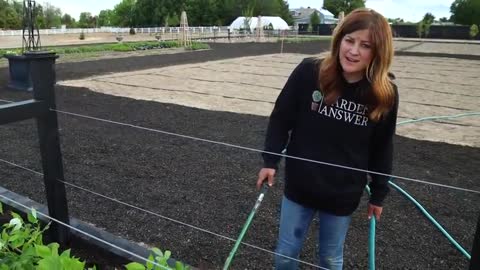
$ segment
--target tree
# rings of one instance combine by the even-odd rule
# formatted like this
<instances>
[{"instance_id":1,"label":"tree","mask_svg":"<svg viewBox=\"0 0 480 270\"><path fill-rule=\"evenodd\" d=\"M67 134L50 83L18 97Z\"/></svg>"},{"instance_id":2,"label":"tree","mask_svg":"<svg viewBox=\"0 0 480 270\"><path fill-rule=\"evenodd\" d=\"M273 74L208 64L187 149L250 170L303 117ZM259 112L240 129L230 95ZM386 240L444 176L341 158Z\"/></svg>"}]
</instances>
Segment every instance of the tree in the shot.
<instances>
[{"instance_id":1,"label":"tree","mask_svg":"<svg viewBox=\"0 0 480 270\"><path fill-rule=\"evenodd\" d=\"M90 12L81 12L80 15L78 23L78 27L81 28L88 28L92 27L91 23L93 19L93 18Z\"/></svg>"},{"instance_id":2,"label":"tree","mask_svg":"<svg viewBox=\"0 0 480 270\"><path fill-rule=\"evenodd\" d=\"M438 20L441 22L447 22L450 20L448 18L444 17L443 17Z\"/></svg>"},{"instance_id":3,"label":"tree","mask_svg":"<svg viewBox=\"0 0 480 270\"><path fill-rule=\"evenodd\" d=\"M112 26L113 12L112 10L108 9L106 10L101 10L98 16L98 25L99 27L104 26Z\"/></svg>"},{"instance_id":4,"label":"tree","mask_svg":"<svg viewBox=\"0 0 480 270\"><path fill-rule=\"evenodd\" d=\"M12 1L10 2L13 8L19 16L22 16L23 12L23 3L19 1Z\"/></svg>"},{"instance_id":5,"label":"tree","mask_svg":"<svg viewBox=\"0 0 480 270\"><path fill-rule=\"evenodd\" d=\"M314 12L310 15L310 25L312 28L312 30L315 29L315 25L316 27L319 23L320 25L320 19L319 15L316 11Z\"/></svg>"},{"instance_id":6,"label":"tree","mask_svg":"<svg viewBox=\"0 0 480 270\"><path fill-rule=\"evenodd\" d=\"M135 0L122 0L119 4L115 5L113 12L112 23L116 26L125 26L129 27L134 25L135 5Z\"/></svg>"},{"instance_id":7,"label":"tree","mask_svg":"<svg viewBox=\"0 0 480 270\"><path fill-rule=\"evenodd\" d=\"M45 16L44 15L44 10L43 6L37 3L35 12L36 22L39 29L41 29L46 28Z\"/></svg>"},{"instance_id":8,"label":"tree","mask_svg":"<svg viewBox=\"0 0 480 270\"><path fill-rule=\"evenodd\" d=\"M9 29L17 29L21 28L21 9L16 8L15 4L16 2L11 3L8 1L0 0L0 28Z\"/></svg>"},{"instance_id":9,"label":"tree","mask_svg":"<svg viewBox=\"0 0 480 270\"><path fill-rule=\"evenodd\" d=\"M419 22L417 30L417 34L419 31L422 32L423 32L425 38L426 37L429 35L430 28L432 23L434 22L435 16L430 13L426 13L421 21ZM420 38L422 34L420 33L419 36Z\"/></svg>"},{"instance_id":10,"label":"tree","mask_svg":"<svg viewBox=\"0 0 480 270\"><path fill-rule=\"evenodd\" d=\"M65 24L67 28L72 28L76 27L76 23L75 19L71 17L72 16L68 14L64 14L61 19L61 22L64 26Z\"/></svg>"},{"instance_id":11,"label":"tree","mask_svg":"<svg viewBox=\"0 0 480 270\"><path fill-rule=\"evenodd\" d=\"M424 22L423 23L423 27L424 37L428 37L430 30L431 24Z\"/></svg>"},{"instance_id":12,"label":"tree","mask_svg":"<svg viewBox=\"0 0 480 270\"><path fill-rule=\"evenodd\" d=\"M213 25L217 24L220 19L221 15L218 11L219 7L219 1L211 0L186 0L186 10L188 17L188 21L190 25Z\"/></svg>"},{"instance_id":13,"label":"tree","mask_svg":"<svg viewBox=\"0 0 480 270\"><path fill-rule=\"evenodd\" d=\"M161 25L163 19L166 15L171 7L169 5L166 0L154 1L156 0L137 0L134 6L134 23L131 25L143 26L141 27L150 26L156 26Z\"/></svg>"},{"instance_id":14,"label":"tree","mask_svg":"<svg viewBox=\"0 0 480 270\"><path fill-rule=\"evenodd\" d=\"M218 17L221 22L222 25L229 25L232 21L236 19L236 17L241 15L241 13L238 8L238 3L234 0L222 0L218 1L217 11L219 15Z\"/></svg>"},{"instance_id":15,"label":"tree","mask_svg":"<svg viewBox=\"0 0 480 270\"><path fill-rule=\"evenodd\" d=\"M172 26L178 26L180 24L180 20L178 14L173 13L175 14L172 15L168 14L167 15L165 18L165 27Z\"/></svg>"},{"instance_id":16,"label":"tree","mask_svg":"<svg viewBox=\"0 0 480 270\"><path fill-rule=\"evenodd\" d=\"M344 11L345 15L346 15L355 9L365 7L365 4L366 0L324 0L323 8L329 11L336 16L342 11Z\"/></svg>"},{"instance_id":17,"label":"tree","mask_svg":"<svg viewBox=\"0 0 480 270\"><path fill-rule=\"evenodd\" d=\"M424 32L424 23L425 22L422 21L418 22L416 30L418 37L421 38Z\"/></svg>"},{"instance_id":18,"label":"tree","mask_svg":"<svg viewBox=\"0 0 480 270\"><path fill-rule=\"evenodd\" d=\"M61 21L62 13L60 9L54 6L47 2L44 7L43 12L44 18L45 28L50 28L54 27L59 28L61 25Z\"/></svg>"},{"instance_id":19,"label":"tree","mask_svg":"<svg viewBox=\"0 0 480 270\"><path fill-rule=\"evenodd\" d=\"M275 16L279 14L280 7L281 3L279 1L273 0L264 0L262 1L258 0L256 1L252 1L253 11L254 16Z\"/></svg>"},{"instance_id":20,"label":"tree","mask_svg":"<svg viewBox=\"0 0 480 270\"><path fill-rule=\"evenodd\" d=\"M480 0L455 0L452 4L449 11L453 14L449 20L457 24L468 25L476 24L480 24Z\"/></svg>"},{"instance_id":21,"label":"tree","mask_svg":"<svg viewBox=\"0 0 480 270\"><path fill-rule=\"evenodd\" d=\"M386 20L390 23L395 24L404 23L404 20L401 18L397 18L393 19L389 18Z\"/></svg>"},{"instance_id":22,"label":"tree","mask_svg":"<svg viewBox=\"0 0 480 270\"><path fill-rule=\"evenodd\" d=\"M290 12L288 2L283 0L278 0L279 2L279 11L277 15L281 17L288 25L293 25L294 21L291 13Z\"/></svg>"},{"instance_id":23,"label":"tree","mask_svg":"<svg viewBox=\"0 0 480 270\"><path fill-rule=\"evenodd\" d=\"M436 17L432 14L428 12L428 13L425 14L422 20L424 23L431 24L434 22L435 18Z\"/></svg>"},{"instance_id":24,"label":"tree","mask_svg":"<svg viewBox=\"0 0 480 270\"><path fill-rule=\"evenodd\" d=\"M249 33L251 29L250 25L251 21L251 19L254 15L254 9L253 4L251 4L243 10L243 17L245 17L244 22L244 29L246 29Z\"/></svg>"},{"instance_id":25,"label":"tree","mask_svg":"<svg viewBox=\"0 0 480 270\"><path fill-rule=\"evenodd\" d=\"M134 12L133 25L138 26L158 26L163 24L166 20L168 15L169 25L178 25L180 21L179 15L183 11L187 9L189 4L195 4L199 9L194 11L194 19L202 16L200 12L210 9L210 5L215 5L214 1L204 1L197 3L201 0L190 1L184 0L137 0L134 5ZM187 17L191 17L187 11ZM215 14L209 14L213 16ZM191 26L190 20L189 23Z\"/></svg>"},{"instance_id":26,"label":"tree","mask_svg":"<svg viewBox=\"0 0 480 270\"><path fill-rule=\"evenodd\" d=\"M9 0L0 0L0 28L11 29L22 29L23 13L23 4L21 1ZM62 23L62 13L60 9L46 2L43 6L37 3L36 5L36 9L34 10L36 19L36 25L40 28L45 28L60 27Z\"/></svg>"}]
</instances>

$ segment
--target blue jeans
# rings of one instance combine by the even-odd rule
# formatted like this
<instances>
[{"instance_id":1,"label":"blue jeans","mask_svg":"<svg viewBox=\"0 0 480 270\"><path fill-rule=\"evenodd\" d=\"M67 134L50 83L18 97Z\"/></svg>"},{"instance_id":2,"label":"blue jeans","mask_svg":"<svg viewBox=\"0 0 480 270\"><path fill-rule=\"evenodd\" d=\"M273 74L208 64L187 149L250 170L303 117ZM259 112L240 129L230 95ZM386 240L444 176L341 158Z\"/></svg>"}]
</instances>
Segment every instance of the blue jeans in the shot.
<instances>
[{"instance_id":1,"label":"blue jeans","mask_svg":"<svg viewBox=\"0 0 480 270\"><path fill-rule=\"evenodd\" d=\"M318 212L319 218L318 243L318 265L323 268L333 270L341 270L343 266L343 250L345 239L349 226L351 220L351 216L337 216L302 206L288 199L284 196L282 201L278 245L277 243L276 253L293 258L298 259L301 250L310 224L315 214ZM280 270L290 270L297 269L300 262L277 255L275 257L275 269Z\"/></svg>"}]
</instances>

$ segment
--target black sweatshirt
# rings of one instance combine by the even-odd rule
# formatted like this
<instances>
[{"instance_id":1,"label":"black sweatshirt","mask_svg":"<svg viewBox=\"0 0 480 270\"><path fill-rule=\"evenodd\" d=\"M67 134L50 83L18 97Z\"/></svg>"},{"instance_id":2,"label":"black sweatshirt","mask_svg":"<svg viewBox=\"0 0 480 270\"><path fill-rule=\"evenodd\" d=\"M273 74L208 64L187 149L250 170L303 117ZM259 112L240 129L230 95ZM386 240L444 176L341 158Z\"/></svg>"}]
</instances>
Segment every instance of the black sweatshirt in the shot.
<instances>
[{"instance_id":1,"label":"black sweatshirt","mask_svg":"<svg viewBox=\"0 0 480 270\"><path fill-rule=\"evenodd\" d=\"M343 82L344 87L338 100L330 106L324 104L318 84L318 60L308 57L301 62L292 73L276 101L273 111L270 117L265 144L265 151L279 153L286 147L287 155L382 173L390 174L392 168L393 140L395 130L398 106L398 93L394 84L395 102L393 108L378 122L369 120L364 92L371 91L370 85L366 79L353 83ZM367 173L289 158L286 158L286 178L284 195L289 199L305 206L341 216L353 214L358 205L367 181ZM380 207L388 191L388 177L371 174L372 181L369 185L373 193L369 202ZM263 153L264 167L277 169L281 156Z\"/></svg>"}]
</instances>

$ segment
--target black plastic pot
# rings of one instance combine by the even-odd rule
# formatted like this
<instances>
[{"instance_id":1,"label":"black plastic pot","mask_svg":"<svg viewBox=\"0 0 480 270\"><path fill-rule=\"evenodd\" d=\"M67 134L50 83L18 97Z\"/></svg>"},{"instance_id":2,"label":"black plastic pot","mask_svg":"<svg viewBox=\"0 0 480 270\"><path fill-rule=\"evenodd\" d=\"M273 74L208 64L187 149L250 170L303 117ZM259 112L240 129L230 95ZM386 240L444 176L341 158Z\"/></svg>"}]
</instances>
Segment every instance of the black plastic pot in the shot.
<instances>
[{"instance_id":1,"label":"black plastic pot","mask_svg":"<svg viewBox=\"0 0 480 270\"><path fill-rule=\"evenodd\" d=\"M31 75L31 62L39 58L39 56L52 55L58 57L54 52L44 51L29 51L21 55L5 55L3 56L9 60L9 72L10 76L9 80L8 87L15 90L28 91L33 91L33 87Z\"/></svg>"},{"instance_id":2,"label":"black plastic pot","mask_svg":"<svg viewBox=\"0 0 480 270\"><path fill-rule=\"evenodd\" d=\"M31 78L30 69L30 65L31 57L24 55L5 55L9 62L9 73L10 75L9 80L8 87L12 89L26 91L33 91L33 86Z\"/></svg>"}]
</instances>

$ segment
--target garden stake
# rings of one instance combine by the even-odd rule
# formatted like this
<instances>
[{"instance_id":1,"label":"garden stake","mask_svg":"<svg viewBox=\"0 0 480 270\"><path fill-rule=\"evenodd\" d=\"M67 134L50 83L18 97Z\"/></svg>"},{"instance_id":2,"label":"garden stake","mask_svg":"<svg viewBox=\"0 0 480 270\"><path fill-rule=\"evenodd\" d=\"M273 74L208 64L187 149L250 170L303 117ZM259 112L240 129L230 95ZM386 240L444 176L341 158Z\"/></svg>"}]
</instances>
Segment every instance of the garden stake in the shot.
<instances>
[{"instance_id":1,"label":"garden stake","mask_svg":"<svg viewBox=\"0 0 480 270\"><path fill-rule=\"evenodd\" d=\"M251 222L265 195L269 186L265 183L264 183L254 206L248 217L246 222L243 227L239 236L224 265L223 270L227 270L232 262L235 254Z\"/></svg>"}]
</instances>

